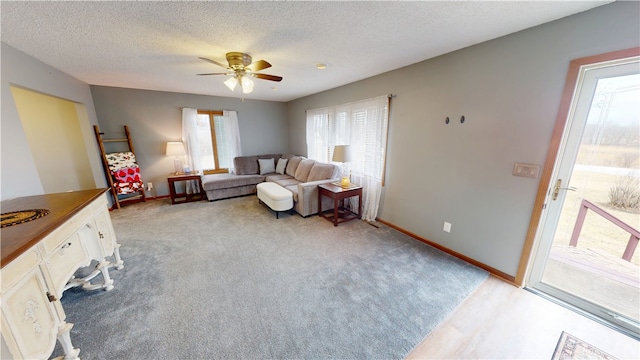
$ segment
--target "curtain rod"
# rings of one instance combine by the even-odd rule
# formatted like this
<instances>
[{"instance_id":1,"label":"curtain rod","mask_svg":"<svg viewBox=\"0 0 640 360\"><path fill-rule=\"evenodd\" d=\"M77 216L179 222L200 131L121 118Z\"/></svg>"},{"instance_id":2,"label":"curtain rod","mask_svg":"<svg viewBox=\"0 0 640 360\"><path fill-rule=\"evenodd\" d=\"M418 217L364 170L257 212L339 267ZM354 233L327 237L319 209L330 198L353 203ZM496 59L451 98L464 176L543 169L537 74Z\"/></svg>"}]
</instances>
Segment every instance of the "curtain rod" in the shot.
<instances>
[{"instance_id":1,"label":"curtain rod","mask_svg":"<svg viewBox=\"0 0 640 360\"><path fill-rule=\"evenodd\" d=\"M233 111L238 112L238 110L224 109L220 110L214 110L217 111ZM179 110L183 110L184 109L189 107L179 107ZM196 110L198 110L197 108Z\"/></svg>"}]
</instances>

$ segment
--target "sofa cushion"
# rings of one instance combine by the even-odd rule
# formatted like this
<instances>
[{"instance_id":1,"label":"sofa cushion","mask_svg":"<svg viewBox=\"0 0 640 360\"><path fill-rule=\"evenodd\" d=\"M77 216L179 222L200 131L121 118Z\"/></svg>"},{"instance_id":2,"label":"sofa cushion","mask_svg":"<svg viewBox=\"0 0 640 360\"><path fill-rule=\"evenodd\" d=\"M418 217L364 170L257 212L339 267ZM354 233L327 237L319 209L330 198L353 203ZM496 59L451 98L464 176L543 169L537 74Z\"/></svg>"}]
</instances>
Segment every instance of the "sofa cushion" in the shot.
<instances>
[{"instance_id":1,"label":"sofa cushion","mask_svg":"<svg viewBox=\"0 0 640 360\"><path fill-rule=\"evenodd\" d=\"M259 167L260 171L259 174L262 175L268 174L275 173L275 162L274 158L270 158L266 159L258 159Z\"/></svg>"},{"instance_id":2,"label":"sofa cushion","mask_svg":"<svg viewBox=\"0 0 640 360\"><path fill-rule=\"evenodd\" d=\"M245 175L223 174L213 174L209 175L204 175L202 178L203 190L213 190L244 186L249 185L254 185L264 181L264 176L258 175Z\"/></svg>"},{"instance_id":3,"label":"sofa cushion","mask_svg":"<svg viewBox=\"0 0 640 360\"><path fill-rule=\"evenodd\" d=\"M331 164L326 163L322 163L316 162L313 166L306 181L309 182L319 180L324 180L331 179L336 169L336 166Z\"/></svg>"},{"instance_id":4,"label":"sofa cushion","mask_svg":"<svg viewBox=\"0 0 640 360\"><path fill-rule=\"evenodd\" d=\"M294 202L298 203L298 186L296 185L289 185L291 186L287 186L284 188L292 192Z\"/></svg>"},{"instance_id":5,"label":"sofa cushion","mask_svg":"<svg viewBox=\"0 0 640 360\"><path fill-rule=\"evenodd\" d=\"M286 167L286 171L285 172L286 174L291 176L295 176L295 172L301 160L303 160L303 157L299 156L294 156L290 158Z\"/></svg>"},{"instance_id":6,"label":"sofa cushion","mask_svg":"<svg viewBox=\"0 0 640 360\"><path fill-rule=\"evenodd\" d=\"M241 156L234 158L234 162L235 174L240 175L254 175L259 173L258 156Z\"/></svg>"},{"instance_id":7,"label":"sofa cushion","mask_svg":"<svg viewBox=\"0 0 640 360\"><path fill-rule=\"evenodd\" d=\"M286 188L286 187L294 185L296 186L301 183L301 182L293 178L290 178L286 179L282 179L275 181L274 182L279 185Z\"/></svg>"},{"instance_id":8,"label":"sofa cushion","mask_svg":"<svg viewBox=\"0 0 640 360\"><path fill-rule=\"evenodd\" d=\"M280 158L277 163L275 172L280 174L283 175L285 174L286 167L288 160L289 159L281 158Z\"/></svg>"},{"instance_id":9,"label":"sofa cushion","mask_svg":"<svg viewBox=\"0 0 640 360\"><path fill-rule=\"evenodd\" d=\"M304 159L306 160L301 160L298 166L297 167L294 177L298 180L304 182L306 182L310 172L315 162L314 160L308 159Z\"/></svg>"},{"instance_id":10,"label":"sofa cushion","mask_svg":"<svg viewBox=\"0 0 640 360\"><path fill-rule=\"evenodd\" d=\"M265 177L265 181L270 182L276 182L285 179L292 179L294 178L288 175L283 175L279 174L275 173L277 174L270 174Z\"/></svg>"}]
</instances>

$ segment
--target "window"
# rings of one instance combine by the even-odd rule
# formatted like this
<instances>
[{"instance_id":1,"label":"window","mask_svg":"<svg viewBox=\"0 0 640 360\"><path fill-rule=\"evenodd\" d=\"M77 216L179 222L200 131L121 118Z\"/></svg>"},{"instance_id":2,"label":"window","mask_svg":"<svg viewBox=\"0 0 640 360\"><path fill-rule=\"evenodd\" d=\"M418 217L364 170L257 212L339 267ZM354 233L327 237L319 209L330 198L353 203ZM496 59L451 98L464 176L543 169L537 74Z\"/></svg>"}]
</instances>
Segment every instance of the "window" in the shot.
<instances>
[{"instance_id":1,"label":"window","mask_svg":"<svg viewBox=\"0 0 640 360\"><path fill-rule=\"evenodd\" d=\"M201 110L190 108L182 108L182 137L187 155L187 160L191 168L204 174L227 173L233 173L233 159L241 154L241 148L237 112L230 110L219 111Z\"/></svg>"},{"instance_id":2,"label":"window","mask_svg":"<svg viewBox=\"0 0 640 360\"><path fill-rule=\"evenodd\" d=\"M225 132L222 127L223 122L222 117L224 112L218 111L198 110L197 123L198 153L200 157L200 163L204 174L227 173L230 166L227 162L229 149L225 144L229 143L225 137Z\"/></svg>"},{"instance_id":3,"label":"window","mask_svg":"<svg viewBox=\"0 0 640 360\"><path fill-rule=\"evenodd\" d=\"M324 162L331 161L334 145L351 145L354 159L350 165L351 173L357 173L374 178L383 182L386 151L388 120L388 96L383 96L378 98L327 108L307 110L307 154L309 158Z\"/></svg>"},{"instance_id":4,"label":"window","mask_svg":"<svg viewBox=\"0 0 640 360\"><path fill-rule=\"evenodd\" d=\"M351 145L353 160L347 164L352 182L363 186L363 220L374 220L377 215L379 201L382 187L384 183L384 174L387 138L389 105L389 97L385 95L367 100L326 108L307 110L307 157L323 162L331 161L334 145Z\"/></svg>"}]
</instances>

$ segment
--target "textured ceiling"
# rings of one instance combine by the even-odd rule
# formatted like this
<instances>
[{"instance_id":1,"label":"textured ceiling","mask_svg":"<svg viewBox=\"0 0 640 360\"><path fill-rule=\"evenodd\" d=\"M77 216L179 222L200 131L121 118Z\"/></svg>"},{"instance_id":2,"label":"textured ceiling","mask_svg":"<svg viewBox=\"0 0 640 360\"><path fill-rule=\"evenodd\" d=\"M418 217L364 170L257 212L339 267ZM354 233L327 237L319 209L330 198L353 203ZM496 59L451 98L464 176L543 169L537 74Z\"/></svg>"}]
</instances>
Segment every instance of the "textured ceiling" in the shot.
<instances>
[{"instance_id":1,"label":"textured ceiling","mask_svg":"<svg viewBox=\"0 0 640 360\"><path fill-rule=\"evenodd\" d=\"M279 101L287 101L333 88L459 49L602 5L612 1L538 1L516 2L505 1L417 2L112 2L93 1L73 2L13 2L1 1L1 41L88 84L97 85ZM225 53L230 51L247 52L256 60L265 59L274 66L261 72L284 77L280 83L256 79L254 92L245 96L238 90L231 92L222 84L227 76L195 76L199 73L226 71L197 57L207 57L225 63ZM328 64L325 70L316 70L316 63Z\"/></svg>"}]
</instances>

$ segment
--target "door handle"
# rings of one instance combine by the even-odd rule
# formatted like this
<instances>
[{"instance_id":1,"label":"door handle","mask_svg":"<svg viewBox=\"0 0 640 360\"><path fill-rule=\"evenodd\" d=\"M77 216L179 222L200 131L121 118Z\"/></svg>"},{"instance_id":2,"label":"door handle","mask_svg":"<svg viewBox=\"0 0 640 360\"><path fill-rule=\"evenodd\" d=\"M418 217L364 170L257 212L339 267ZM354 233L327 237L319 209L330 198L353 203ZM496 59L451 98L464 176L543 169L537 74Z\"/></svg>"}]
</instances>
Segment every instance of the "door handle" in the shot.
<instances>
[{"instance_id":1,"label":"door handle","mask_svg":"<svg viewBox=\"0 0 640 360\"><path fill-rule=\"evenodd\" d=\"M552 196L552 200L556 201L560 190L564 190L575 191L578 189L575 187L567 187L563 188L561 187L562 181L562 179L557 179Z\"/></svg>"}]
</instances>

